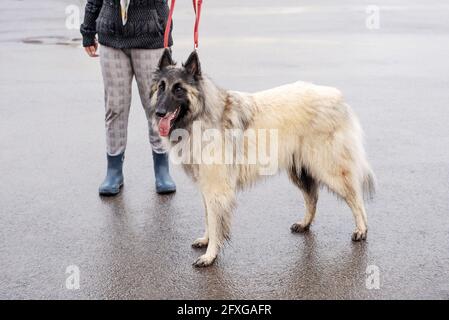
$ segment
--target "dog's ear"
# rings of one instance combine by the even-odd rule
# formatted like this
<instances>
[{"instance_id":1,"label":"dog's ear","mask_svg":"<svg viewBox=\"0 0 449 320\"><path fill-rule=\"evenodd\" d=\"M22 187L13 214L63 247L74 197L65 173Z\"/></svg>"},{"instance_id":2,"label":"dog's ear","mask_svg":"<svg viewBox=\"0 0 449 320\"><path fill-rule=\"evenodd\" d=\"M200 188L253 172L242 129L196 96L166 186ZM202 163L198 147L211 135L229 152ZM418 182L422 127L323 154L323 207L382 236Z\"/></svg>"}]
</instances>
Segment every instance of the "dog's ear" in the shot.
<instances>
[{"instance_id":1,"label":"dog's ear","mask_svg":"<svg viewBox=\"0 0 449 320\"><path fill-rule=\"evenodd\" d=\"M196 78L201 76L201 68L199 59L198 55L196 51L193 51L190 55L187 60L183 65L184 69L190 74L194 76Z\"/></svg>"},{"instance_id":2,"label":"dog's ear","mask_svg":"<svg viewBox=\"0 0 449 320\"><path fill-rule=\"evenodd\" d=\"M158 65L159 70L163 70L165 68L169 66L175 65L174 61L172 60L171 51L167 48L166 48L163 53Z\"/></svg>"}]
</instances>

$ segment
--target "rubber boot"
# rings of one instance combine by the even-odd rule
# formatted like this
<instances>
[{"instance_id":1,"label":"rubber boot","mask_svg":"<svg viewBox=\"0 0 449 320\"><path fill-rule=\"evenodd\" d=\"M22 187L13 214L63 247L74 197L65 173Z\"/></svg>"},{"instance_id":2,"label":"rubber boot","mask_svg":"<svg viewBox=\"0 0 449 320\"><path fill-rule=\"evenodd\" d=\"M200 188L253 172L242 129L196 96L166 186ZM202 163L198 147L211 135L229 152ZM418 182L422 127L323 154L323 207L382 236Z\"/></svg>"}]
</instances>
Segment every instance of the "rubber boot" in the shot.
<instances>
[{"instance_id":1,"label":"rubber boot","mask_svg":"<svg viewBox=\"0 0 449 320\"><path fill-rule=\"evenodd\" d=\"M99 188L99 194L103 196L113 196L119 193L124 182L123 174L122 170L124 158L124 153L114 156L107 155L107 173L106 177L102 183Z\"/></svg>"},{"instance_id":2,"label":"rubber boot","mask_svg":"<svg viewBox=\"0 0 449 320\"><path fill-rule=\"evenodd\" d=\"M172 193L176 191L176 186L170 175L169 170L169 162L167 153L163 153L159 154L153 151L153 160L154 166L155 180L156 192L159 194L163 194Z\"/></svg>"}]
</instances>

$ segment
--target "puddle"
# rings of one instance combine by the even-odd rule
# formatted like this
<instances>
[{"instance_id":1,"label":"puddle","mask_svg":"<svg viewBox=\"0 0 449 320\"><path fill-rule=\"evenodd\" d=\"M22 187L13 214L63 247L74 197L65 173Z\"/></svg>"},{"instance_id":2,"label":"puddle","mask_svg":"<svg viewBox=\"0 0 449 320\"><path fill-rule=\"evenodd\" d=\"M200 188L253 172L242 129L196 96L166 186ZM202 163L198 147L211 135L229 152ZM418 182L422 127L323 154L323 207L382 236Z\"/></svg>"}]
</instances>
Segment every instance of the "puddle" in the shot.
<instances>
[{"instance_id":1,"label":"puddle","mask_svg":"<svg viewBox=\"0 0 449 320\"><path fill-rule=\"evenodd\" d=\"M69 38L61 36L38 36L34 37L29 37L22 39L22 42L28 44L50 45L63 45L76 46L80 45L82 39L77 37L75 38Z\"/></svg>"}]
</instances>

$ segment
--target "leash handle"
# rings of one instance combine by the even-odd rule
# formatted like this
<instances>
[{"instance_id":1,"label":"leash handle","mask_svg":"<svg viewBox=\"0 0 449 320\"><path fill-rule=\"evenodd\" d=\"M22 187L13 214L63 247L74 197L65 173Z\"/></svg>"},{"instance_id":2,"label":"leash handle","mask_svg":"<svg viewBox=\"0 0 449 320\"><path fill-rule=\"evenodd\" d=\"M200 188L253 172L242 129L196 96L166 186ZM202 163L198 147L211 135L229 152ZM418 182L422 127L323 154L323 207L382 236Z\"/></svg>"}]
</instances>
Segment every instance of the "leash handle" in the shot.
<instances>
[{"instance_id":1,"label":"leash handle","mask_svg":"<svg viewBox=\"0 0 449 320\"><path fill-rule=\"evenodd\" d=\"M192 0L195 14L194 36L194 48L195 50L198 49L199 28L200 19L201 15L201 11L202 5L203 0Z\"/></svg>"},{"instance_id":2,"label":"leash handle","mask_svg":"<svg viewBox=\"0 0 449 320\"><path fill-rule=\"evenodd\" d=\"M170 31L171 27L173 14L175 6L176 0L171 0L169 14L165 30L164 35L164 48L168 48Z\"/></svg>"},{"instance_id":3,"label":"leash handle","mask_svg":"<svg viewBox=\"0 0 449 320\"><path fill-rule=\"evenodd\" d=\"M194 50L198 49L199 29L199 25L200 21L202 4L203 0L192 0L194 12L195 12L194 38ZM168 48L170 31L172 23L172 19L175 6L176 0L171 0L170 8L166 26L164 34L164 48Z\"/></svg>"}]
</instances>

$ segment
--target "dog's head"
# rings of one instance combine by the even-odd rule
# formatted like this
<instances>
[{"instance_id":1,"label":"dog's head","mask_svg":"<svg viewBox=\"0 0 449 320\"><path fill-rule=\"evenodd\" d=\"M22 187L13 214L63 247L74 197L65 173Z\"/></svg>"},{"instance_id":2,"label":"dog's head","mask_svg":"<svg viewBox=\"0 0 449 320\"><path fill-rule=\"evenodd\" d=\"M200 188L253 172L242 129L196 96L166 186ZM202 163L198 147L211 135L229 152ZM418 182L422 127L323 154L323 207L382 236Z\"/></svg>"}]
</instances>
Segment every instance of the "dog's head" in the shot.
<instances>
[{"instance_id":1,"label":"dog's head","mask_svg":"<svg viewBox=\"0 0 449 320\"><path fill-rule=\"evenodd\" d=\"M169 49L165 49L153 78L150 95L151 103L151 107L154 112L158 127L161 136L168 136L173 129L178 128L184 128L197 117L201 110L200 91L201 72L199 59L196 51L192 52L185 63L181 67L177 67L171 56Z\"/></svg>"}]
</instances>

